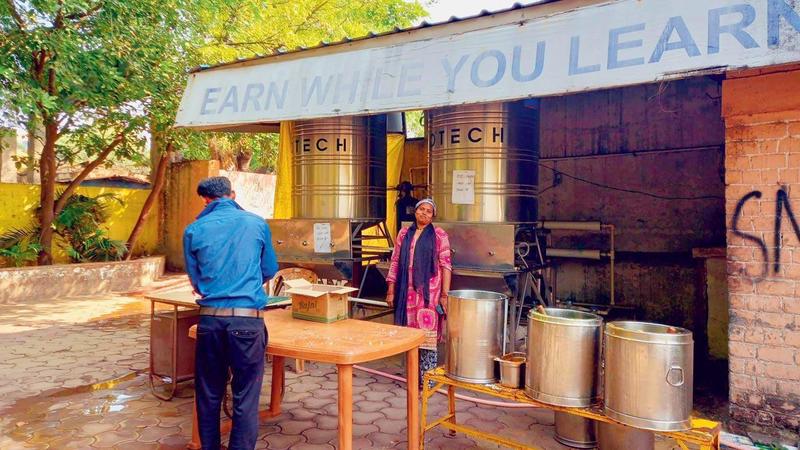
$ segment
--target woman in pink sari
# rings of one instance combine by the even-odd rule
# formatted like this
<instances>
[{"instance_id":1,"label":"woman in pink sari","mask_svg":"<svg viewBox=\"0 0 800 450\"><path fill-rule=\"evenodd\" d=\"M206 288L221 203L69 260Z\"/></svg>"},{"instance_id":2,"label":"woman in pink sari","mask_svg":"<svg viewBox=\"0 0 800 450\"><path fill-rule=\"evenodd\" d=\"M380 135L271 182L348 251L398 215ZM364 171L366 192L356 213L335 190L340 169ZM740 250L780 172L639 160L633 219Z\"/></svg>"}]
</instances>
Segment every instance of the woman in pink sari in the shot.
<instances>
[{"instance_id":1,"label":"woman in pink sari","mask_svg":"<svg viewBox=\"0 0 800 450\"><path fill-rule=\"evenodd\" d=\"M421 374L437 365L437 342L442 340L443 323L452 271L449 238L444 230L434 227L432 221L436 214L436 204L430 199L424 199L417 203L415 210L415 223L398 233L387 278L388 286L387 303L395 309L395 324L426 330L428 336L420 351L420 370Z\"/></svg>"}]
</instances>

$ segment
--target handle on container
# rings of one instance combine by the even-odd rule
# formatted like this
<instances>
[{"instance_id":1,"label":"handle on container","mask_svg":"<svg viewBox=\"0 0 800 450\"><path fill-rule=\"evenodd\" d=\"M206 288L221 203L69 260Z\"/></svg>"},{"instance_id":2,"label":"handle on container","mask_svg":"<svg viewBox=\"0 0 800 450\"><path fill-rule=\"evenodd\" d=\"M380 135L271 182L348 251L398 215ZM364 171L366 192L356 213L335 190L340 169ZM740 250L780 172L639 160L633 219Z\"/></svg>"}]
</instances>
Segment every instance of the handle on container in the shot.
<instances>
[{"instance_id":1,"label":"handle on container","mask_svg":"<svg viewBox=\"0 0 800 450\"><path fill-rule=\"evenodd\" d=\"M671 366L666 375L666 380L668 384L674 387L678 387L683 385L685 381L684 372L683 368L679 366ZM676 382L673 382L671 375L674 371L679 374L680 380Z\"/></svg>"}]
</instances>

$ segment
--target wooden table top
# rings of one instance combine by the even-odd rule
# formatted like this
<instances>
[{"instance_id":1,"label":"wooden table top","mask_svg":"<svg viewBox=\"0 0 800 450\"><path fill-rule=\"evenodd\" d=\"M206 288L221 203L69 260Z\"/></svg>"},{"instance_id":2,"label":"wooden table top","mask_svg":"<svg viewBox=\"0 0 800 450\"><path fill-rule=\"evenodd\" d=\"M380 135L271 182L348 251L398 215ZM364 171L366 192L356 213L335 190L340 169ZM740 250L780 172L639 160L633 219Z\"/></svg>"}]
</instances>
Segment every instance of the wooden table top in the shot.
<instances>
[{"instance_id":1,"label":"wooden table top","mask_svg":"<svg viewBox=\"0 0 800 450\"><path fill-rule=\"evenodd\" d=\"M149 300L172 305L196 308L200 307L195 301L200 298L193 294L191 286L184 287L161 291L154 292L144 296Z\"/></svg>"},{"instance_id":2,"label":"wooden table top","mask_svg":"<svg viewBox=\"0 0 800 450\"><path fill-rule=\"evenodd\" d=\"M266 311L264 319L269 333L267 353L274 355L337 364L356 364L379 359L408 351L424 343L425 335L423 330L360 320L349 319L326 324L292 318L290 309L274 309ZM197 306L190 289L177 289L153 294L146 296L150 300L183 306ZM192 327L189 334L193 339L196 335L196 327Z\"/></svg>"}]
</instances>

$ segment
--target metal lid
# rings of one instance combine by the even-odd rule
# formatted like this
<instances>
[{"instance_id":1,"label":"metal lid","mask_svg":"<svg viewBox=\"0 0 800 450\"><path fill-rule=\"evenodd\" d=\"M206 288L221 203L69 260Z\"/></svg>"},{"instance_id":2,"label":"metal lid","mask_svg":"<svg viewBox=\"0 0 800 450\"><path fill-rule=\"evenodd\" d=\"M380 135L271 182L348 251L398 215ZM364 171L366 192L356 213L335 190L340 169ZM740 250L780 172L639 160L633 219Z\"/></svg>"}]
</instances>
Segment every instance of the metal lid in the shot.
<instances>
[{"instance_id":1,"label":"metal lid","mask_svg":"<svg viewBox=\"0 0 800 450\"><path fill-rule=\"evenodd\" d=\"M631 321L616 321L606 324L605 332L606 336L648 343L675 344L693 344L692 332L683 328L654 323Z\"/></svg>"},{"instance_id":2,"label":"metal lid","mask_svg":"<svg viewBox=\"0 0 800 450\"><path fill-rule=\"evenodd\" d=\"M457 290L453 291L448 291L448 298L456 298L466 300L493 301L503 301L507 299L505 295L497 292L478 290Z\"/></svg>"},{"instance_id":3,"label":"metal lid","mask_svg":"<svg viewBox=\"0 0 800 450\"><path fill-rule=\"evenodd\" d=\"M602 318L596 314L575 310L559 308L544 308L545 315L533 309L528 313L528 319L540 322L556 324L574 326L598 327L602 325Z\"/></svg>"}]
</instances>

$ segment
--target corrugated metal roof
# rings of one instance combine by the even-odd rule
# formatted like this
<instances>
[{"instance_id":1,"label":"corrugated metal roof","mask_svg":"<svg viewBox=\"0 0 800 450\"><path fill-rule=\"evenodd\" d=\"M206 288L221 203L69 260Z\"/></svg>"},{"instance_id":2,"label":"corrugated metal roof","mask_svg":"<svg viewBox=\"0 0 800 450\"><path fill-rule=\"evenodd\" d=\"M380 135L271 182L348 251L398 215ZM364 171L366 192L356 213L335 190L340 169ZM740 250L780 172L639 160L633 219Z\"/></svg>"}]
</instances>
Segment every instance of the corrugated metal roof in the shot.
<instances>
[{"instance_id":1,"label":"corrugated metal roof","mask_svg":"<svg viewBox=\"0 0 800 450\"><path fill-rule=\"evenodd\" d=\"M448 20L432 23L423 20L419 25L405 28L396 27L392 30L384 32L378 33L370 31L367 35L353 38L349 37L345 37L338 41L332 42L322 41L317 45L309 47L301 46L294 49L288 50L281 48L270 54L266 55L257 54L256 56L249 58L237 58L236 60L223 62L211 65L201 65L191 70L190 73L198 72L241 63L251 61L263 59L281 55L301 52L324 47L330 47L374 38L384 36L426 28L440 26L507 12L529 7L555 2L560 0L540 0L527 3L514 3L511 7L494 11L482 10L476 15L461 17L451 16Z\"/></svg>"}]
</instances>

